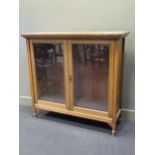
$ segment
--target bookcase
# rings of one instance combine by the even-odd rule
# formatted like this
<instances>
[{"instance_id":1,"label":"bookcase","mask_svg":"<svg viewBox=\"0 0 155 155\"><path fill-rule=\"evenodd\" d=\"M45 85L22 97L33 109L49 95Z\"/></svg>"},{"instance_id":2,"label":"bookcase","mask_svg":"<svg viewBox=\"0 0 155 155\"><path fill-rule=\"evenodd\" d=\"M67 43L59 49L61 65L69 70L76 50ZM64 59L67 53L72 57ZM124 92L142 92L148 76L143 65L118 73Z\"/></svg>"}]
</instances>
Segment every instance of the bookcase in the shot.
<instances>
[{"instance_id":1,"label":"bookcase","mask_svg":"<svg viewBox=\"0 0 155 155\"><path fill-rule=\"evenodd\" d=\"M41 109L78 117L100 121L109 124L112 129L112 135L115 135L117 123L121 115L122 110L123 74L125 50L125 38L129 33L125 31L120 32L51 32L25 33L21 35L26 39L30 81L32 100L32 112L35 117L38 109Z\"/></svg>"}]
</instances>

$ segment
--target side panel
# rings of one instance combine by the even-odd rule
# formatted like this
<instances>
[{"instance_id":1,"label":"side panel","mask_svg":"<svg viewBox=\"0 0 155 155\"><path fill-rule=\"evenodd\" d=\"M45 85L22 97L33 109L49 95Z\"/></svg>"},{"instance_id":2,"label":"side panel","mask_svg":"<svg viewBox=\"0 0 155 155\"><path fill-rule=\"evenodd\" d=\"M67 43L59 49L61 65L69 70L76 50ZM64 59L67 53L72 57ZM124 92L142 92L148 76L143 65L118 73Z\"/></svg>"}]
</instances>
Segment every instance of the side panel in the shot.
<instances>
[{"instance_id":1,"label":"side panel","mask_svg":"<svg viewBox=\"0 0 155 155\"><path fill-rule=\"evenodd\" d=\"M26 39L27 53L28 64L29 70L29 75L30 85L32 100L32 112L35 113L36 112L35 105L35 101L36 103L35 98L34 83L32 69L32 60L31 55L30 44L30 40L28 39Z\"/></svg>"},{"instance_id":2,"label":"side panel","mask_svg":"<svg viewBox=\"0 0 155 155\"><path fill-rule=\"evenodd\" d=\"M121 80L122 74L122 59L123 61L122 52L122 40L117 40L119 41L115 41L114 59L114 84L113 88L114 92L112 93L114 93L113 100L113 111L112 115L113 121L112 126L114 130L116 127L116 123L118 116L119 114L120 116L120 112L121 106L120 108L121 97L120 99L121 91L122 91L121 88L121 82L122 78Z\"/></svg>"}]
</instances>

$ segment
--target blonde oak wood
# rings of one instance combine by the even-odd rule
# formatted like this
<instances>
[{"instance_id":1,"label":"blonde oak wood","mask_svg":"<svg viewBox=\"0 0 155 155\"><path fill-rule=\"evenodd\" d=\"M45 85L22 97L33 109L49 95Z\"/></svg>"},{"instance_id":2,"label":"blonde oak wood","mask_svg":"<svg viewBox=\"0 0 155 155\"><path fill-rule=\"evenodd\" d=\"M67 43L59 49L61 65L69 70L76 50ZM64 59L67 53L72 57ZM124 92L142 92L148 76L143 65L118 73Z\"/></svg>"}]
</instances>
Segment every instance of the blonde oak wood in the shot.
<instances>
[{"instance_id":1,"label":"blonde oak wood","mask_svg":"<svg viewBox=\"0 0 155 155\"><path fill-rule=\"evenodd\" d=\"M66 109L66 106L64 104L55 102L47 101L38 99L37 104L43 104L48 106L48 105L54 108L65 109Z\"/></svg>"},{"instance_id":2,"label":"blonde oak wood","mask_svg":"<svg viewBox=\"0 0 155 155\"><path fill-rule=\"evenodd\" d=\"M39 103L35 104L36 108L46 110L55 112L69 115L76 116L83 118L85 118L95 120L102 122L108 123L110 125L112 121L112 119L107 117L102 116L98 116L85 113L75 111L69 110L58 108L53 107L51 104L50 104Z\"/></svg>"},{"instance_id":3,"label":"blonde oak wood","mask_svg":"<svg viewBox=\"0 0 155 155\"><path fill-rule=\"evenodd\" d=\"M118 62L119 58L118 60L119 56L118 58L119 52L119 41L115 41L114 57L114 73L113 88L113 104L112 108L113 112L111 113L113 113L112 118L113 122L112 120L112 130L115 131L116 129L116 118L117 110L116 112L117 108L116 110L117 103L117 99L118 95L117 97L118 89L118 81L117 83L118 79Z\"/></svg>"},{"instance_id":4,"label":"blonde oak wood","mask_svg":"<svg viewBox=\"0 0 155 155\"><path fill-rule=\"evenodd\" d=\"M112 135L115 135L116 133L117 122L121 115L122 110L122 106L123 78L124 62L125 52L125 38L129 33L125 31L118 32L55 32L25 33L21 35L26 38L27 52L28 57L29 75L31 88L32 102L32 112L36 117L36 110L41 109L55 112L73 116L104 122L108 124L112 127ZM74 63L73 56L73 52L72 45L75 44L90 44L94 45L99 44L107 45L109 48L109 58L108 81L108 107L107 111L104 111L87 108L75 106L74 91L74 80L75 78L73 72L74 72L73 63ZM65 96L65 104L54 102L42 100L38 98L38 94L37 83L35 58L33 44L35 43L44 43L46 44L59 43L63 44L64 49L64 74Z\"/></svg>"},{"instance_id":5,"label":"blonde oak wood","mask_svg":"<svg viewBox=\"0 0 155 155\"><path fill-rule=\"evenodd\" d=\"M109 73L108 86L109 84L108 89L108 113L109 117L112 117L112 112L113 106L112 108L113 104L113 88L114 74L114 53L113 52L115 47L115 43L114 45L113 41L110 47L109 60Z\"/></svg>"},{"instance_id":6,"label":"blonde oak wood","mask_svg":"<svg viewBox=\"0 0 155 155\"><path fill-rule=\"evenodd\" d=\"M29 79L30 83L30 85L32 100L32 112L35 113L36 113L35 102L35 97L34 93L35 95L34 88L34 84L33 86L34 80L33 82L32 68L32 61L30 51L30 43L29 39L26 39L27 52L27 56L29 71L29 77L30 81Z\"/></svg>"},{"instance_id":7,"label":"blonde oak wood","mask_svg":"<svg viewBox=\"0 0 155 155\"><path fill-rule=\"evenodd\" d=\"M68 73L68 80L70 91L70 110L73 110L74 106L74 93L73 89L74 91L73 80L74 77L73 72L73 61L72 52L72 48L70 43L68 40L68 59L69 57L68 62L68 70L69 68Z\"/></svg>"},{"instance_id":8,"label":"blonde oak wood","mask_svg":"<svg viewBox=\"0 0 155 155\"><path fill-rule=\"evenodd\" d=\"M74 107L74 109L73 110L77 112L91 114L89 115L94 115L99 116L108 117L108 112L101 111L93 109L89 110L91 109L79 107Z\"/></svg>"},{"instance_id":9,"label":"blonde oak wood","mask_svg":"<svg viewBox=\"0 0 155 155\"><path fill-rule=\"evenodd\" d=\"M35 104L37 102L38 98L37 82L36 73L36 69L35 65L36 67L35 62L34 54L33 43L31 39L30 42L30 53L31 57L32 69L33 85L34 89L34 96Z\"/></svg>"},{"instance_id":10,"label":"blonde oak wood","mask_svg":"<svg viewBox=\"0 0 155 155\"><path fill-rule=\"evenodd\" d=\"M129 33L130 32L122 31L113 31L109 32L99 31L97 32L43 32L27 33L23 33L22 36L26 38L30 38L33 39L38 38L36 39L40 38L44 38L42 39L49 38L65 38L69 39L76 38L74 39L84 38L88 39L89 38L102 39L100 38L105 39L118 39L126 37Z\"/></svg>"},{"instance_id":11,"label":"blonde oak wood","mask_svg":"<svg viewBox=\"0 0 155 155\"><path fill-rule=\"evenodd\" d=\"M70 99L71 101L70 96L70 86L68 80L69 76L68 78L69 72L69 57L68 46L67 41L64 41L64 52L65 50L64 55L64 68L65 82L65 89L66 103L66 108L69 110L71 110L71 105L69 104L71 103Z\"/></svg>"}]
</instances>

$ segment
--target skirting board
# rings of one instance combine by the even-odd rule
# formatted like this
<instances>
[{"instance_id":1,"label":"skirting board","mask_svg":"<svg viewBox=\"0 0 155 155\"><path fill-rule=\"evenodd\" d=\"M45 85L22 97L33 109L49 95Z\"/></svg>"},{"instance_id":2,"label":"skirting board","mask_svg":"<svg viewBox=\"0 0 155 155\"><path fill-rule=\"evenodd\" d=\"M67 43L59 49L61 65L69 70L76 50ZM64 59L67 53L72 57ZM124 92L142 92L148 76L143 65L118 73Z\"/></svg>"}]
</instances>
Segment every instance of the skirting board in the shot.
<instances>
[{"instance_id":1,"label":"skirting board","mask_svg":"<svg viewBox=\"0 0 155 155\"><path fill-rule=\"evenodd\" d=\"M122 115L122 119L128 121L126 120L135 121L135 110L125 109L121 109L123 110ZM31 97L29 96L19 96L19 103L20 105L31 106Z\"/></svg>"}]
</instances>

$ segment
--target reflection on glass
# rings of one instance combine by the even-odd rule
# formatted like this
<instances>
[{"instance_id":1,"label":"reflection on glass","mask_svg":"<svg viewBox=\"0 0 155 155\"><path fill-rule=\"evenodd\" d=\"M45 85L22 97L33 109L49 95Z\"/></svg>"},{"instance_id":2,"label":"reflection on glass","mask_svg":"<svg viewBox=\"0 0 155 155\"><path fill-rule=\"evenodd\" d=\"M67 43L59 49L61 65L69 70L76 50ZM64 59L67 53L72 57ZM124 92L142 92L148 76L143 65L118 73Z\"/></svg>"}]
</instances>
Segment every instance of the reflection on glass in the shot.
<instances>
[{"instance_id":1,"label":"reflection on glass","mask_svg":"<svg viewBox=\"0 0 155 155\"><path fill-rule=\"evenodd\" d=\"M73 51L74 75L74 101L76 106L105 111L107 111L108 97L108 79L109 59L109 46L104 45L100 44L73 44L72 47Z\"/></svg>"},{"instance_id":2,"label":"reflection on glass","mask_svg":"<svg viewBox=\"0 0 155 155\"><path fill-rule=\"evenodd\" d=\"M63 45L61 44L47 44L35 43L34 46L34 50L36 69L37 82L38 92L38 98L42 100L52 101L61 103L65 103L64 86L64 64Z\"/></svg>"}]
</instances>

